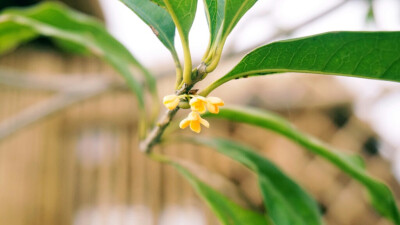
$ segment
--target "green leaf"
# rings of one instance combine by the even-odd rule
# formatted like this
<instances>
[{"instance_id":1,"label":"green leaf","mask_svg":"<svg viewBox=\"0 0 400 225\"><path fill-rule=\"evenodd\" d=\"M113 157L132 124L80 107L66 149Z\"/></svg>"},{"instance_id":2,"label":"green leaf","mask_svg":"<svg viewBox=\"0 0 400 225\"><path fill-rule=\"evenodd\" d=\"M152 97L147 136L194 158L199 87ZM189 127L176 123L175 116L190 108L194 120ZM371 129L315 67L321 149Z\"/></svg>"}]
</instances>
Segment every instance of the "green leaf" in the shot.
<instances>
[{"instance_id":1,"label":"green leaf","mask_svg":"<svg viewBox=\"0 0 400 225\"><path fill-rule=\"evenodd\" d=\"M258 0L226 0L225 7L224 20L222 32L222 39L225 40L230 33L242 17L257 1Z\"/></svg>"},{"instance_id":2,"label":"green leaf","mask_svg":"<svg viewBox=\"0 0 400 225\"><path fill-rule=\"evenodd\" d=\"M164 0L149 0L155 3L159 6L163 8L166 8L166 6L164 2Z\"/></svg>"},{"instance_id":3,"label":"green leaf","mask_svg":"<svg viewBox=\"0 0 400 225\"><path fill-rule=\"evenodd\" d=\"M41 36L46 36L52 38L62 47L67 47L69 51L90 52L103 59L114 67L125 79L128 85L137 96L140 107L144 109L144 99L142 87L139 83L132 75L130 69L131 66L137 66L142 70L150 89L154 94L156 91L155 80L141 65L124 46L108 33L102 24L92 18L59 4L50 3L43 3L27 9L11 9L4 11L0 14L0 55L12 50L18 46L26 42ZM2 32L12 30L12 32Z\"/></svg>"},{"instance_id":4,"label":"green leaf","mask_svg":"<svg viewBox=\"0 0 400 225\"><path fill-rule=\"evenodd\" d=\"M367 0L368 8L367 15L366 13L366 18L365 18L367 23L374 22L375 22L375 15L374 8L374 4L373 0Z\"/></svg>"},{"instance_id":5,"label":"green leaf","mask_svg":"<svg viewBox=\"0 0 400 225\"><path fill-rule=\"evenodd\" d=\"M217 5L217 9L213 9L211 4L207 7L209 12L217 11L217 15L223 15L224 17L222 21L222 27L216 26L218 30L215 37L211 36L211 39L215 42L211 42L204 56L202 61L206 64L206 72L210 73L215 70L221 58L222 53L226 40L233 29L242 17L258 0L225 0L225 6L223 14L220 10L219 5ZM215 25L219 25L218 23L218 19ZM210 33L213 34L214 30ZM219 4L223 4L221 1Z\"/></svg>"},{"instance_id":6,"label":"green leaf","mask_svg":"<svg viewBox=\"0 0 400 225\"><path fill-rule=\"evenodd\" d=\"M303 38L281 41L266 45L255 50L244 57L230 72L220 79L215 82L202 92L202 95L206 95L217 87L230 80L248 76L255 76L289 72L341 75L374 79L387 80L400 82L400 32L332 32Z\"/></svg>"},{"instance_id":7,"label":"green leaf","mask_svg":"<svg viewBox=\"0 0 400 225\"><path fill-rule=\"evenodd\" d=\"M164 0L165 5L172 17L174 22L177 27L178 31L182 32L182 34L181 38L185 38L187 40L192 25L195 17L197 6L197 0Z\"/></svg>"},{"instance_id":8,"label":"green leaf","mask_svg":"<svg viewBox=\"0 0 400 225\"><path fill-rule=\"evenodd\" d=\"M318 207L315 201L296 183L287 176L277 167L273 163L259 155L249 148L247 147L229 140L221 139L211 139L197 138L193 141L214 148L221 153L244 165L257 174L261 191L264 199L264 203L269 216L275 225L318 225L322 224Z\"/></svg>"},{"instance_id":9,"label":"green leaf","mask_svg":"<svg viewBox=\"0 0 400 225\"><path fill-rule=\"evenodd\" d=\"M35 37L36 37L36 33L31 29L27 29L23 27L17 26L16 26L14 22L10 21L0 21L0 54L4 52L6 52L17 47L20 43L24 43L30 40Z\"/></svg>"},{"instance_id":10,"label":"green leaf","mask_svg":"<svg viewBox=\"0 0 400 225\"><path fill-rule=\"evenodd\" d=\"M209 47L204 57L203 56L203 61L206 65L206 72L210 73L215 70L220 60L224 46L228 36L235 26L246 12L258 1L256 0L225 0L224 17L222 27L218 31L217 37L215 38L215 42Z\"/></svg>"},{"instance_id":11,"label":"green leaf","mask_svg":"<svg viewBox=\"0 0 400 225\"><path fill-rule=\"evenodd\" d=\"M216 215L223 225L229 225L266 225L270 224L265 216L250 210L244 208L238 205L234 202L225 196L208 185L198 178L187 168L183 164L176 160L172 160L168 159L163 156L155 155L153 153L152 157L159 161L167 163L173 166L190 183L200 197L203 199Z\"/></svg>"},{"instance_id":12,"label":"green leaf","mask_svg":"<svg viewBox=\"0 0 400 225\"><path fill-rule=\"evenodd\" d=\"M174 43L175 31L175 25L171 17L167 11L159 6L155 3L150 1L136 0L119 0L122 2L138 15L152 30L159 39L170 51L173 57L175 62L179 64L179 59L175 47Z\"/></svg>"},{"instance_id":13,"label":"green leaf","mask_svg":"<svg viewBox=\"0 0 400 225\"><path fill-rule=\"evenodd\" d=\"M183 81L182 86L183 83L190 84L192 83L192 79L191 75L192 71L192 62L190 50L189 45L189 33L195 17L197 6L197 0L163 0L164 3L167 10L170 14L177 28L181 40L184 56L184 66L182 75L177 73L177 78L176 89L180 89L181 80Z\"/></svg>"},{"instance_id":14,"label":"green leaf","mask_svg":"<svg viewBox=\"0 0 400 225\"><path fill-rule=\"evenodd\" d=\"M255 109L235 108L226 108L226 107L220 110L219 114L207 114L204 116L222 118L238 122L246 123L270 130L282 135L304 147L314 153L324 158L362 184L368 191L373 207L381 214L391 220L398 225L400 224L400 216L394 196L388 187L382 182L375 179L369 175L362 166L361 160L359 157L352 155L347 155L320 141L299 131L283 118L272 113Z\"/></svg>"},{"instance_id":15,"label":"green leaf","mask_svg":"<svg viewBox=\"0 0 400 225\"><path fill-rule=\"evenodd\" d=\"M204 0L205 9L207 21L209 26L210 34L210 46L213 45L217 38L218 33L220 29L224 18L225 0Z\"/></svg>"}]
</instances>

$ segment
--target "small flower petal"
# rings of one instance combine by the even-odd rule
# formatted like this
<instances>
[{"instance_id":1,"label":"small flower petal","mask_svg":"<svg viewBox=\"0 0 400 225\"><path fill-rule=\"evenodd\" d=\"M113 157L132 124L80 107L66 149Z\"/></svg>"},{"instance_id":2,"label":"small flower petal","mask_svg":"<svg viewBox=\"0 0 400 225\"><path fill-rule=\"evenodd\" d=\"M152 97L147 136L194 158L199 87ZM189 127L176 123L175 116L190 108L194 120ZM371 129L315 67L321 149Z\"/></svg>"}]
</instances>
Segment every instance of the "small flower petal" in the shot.
<instances>
[{"instance_id":1,"label":"small flower petal","mask_svg":"<svg viewBox=\"0 0 400 225\"><path fill-rule=\"evenodd\" d=\"M166 95L168 96L164 96L163 101L163 103L170 102L174 100L174 99L178 97L179 96L173 95Z\"/></svg>"},{"instance_id":2,"label":"small flower petal","mask_svg":"<svg viewBox=\"0 0 400 225\"><path fill-rule=\"evenodd\" d=\"M223 100L217 97L207 97L206 100L208 102L215 105L221 106L225 105L224 104Z\"/></svg>"},{"instance_id":3,"label":"small flower petal","mask_svg":"<svg viewBox=\"0 0 400 225\"><path fill-rule=\"evenodd\" d=\"M191 99L189 103L193 111L196 111L200 113L204 113L206 110L206 98L205 98L201 96L196 96Z\"/></svg>"},{"instance_id":4,"label":"small flower petal","mask_svg":"<svg viewBox=\"0 0 400 225\"><path fill-rule=\"evenodd\" d=\"M219 113L219 106L223 106L224 104L224 103L220 98L216 97L207 97L206 100L207 104L207 108L210 113L214 113L215 114Z\"/></svg>"},{"instance_id":5,"label":"small flower petal","mask_svg":"<svg viewBox=\"0 0 400 225\"><path fill-rule=\"evenodd\" d=\"M179 126L181 129L185 129L188 125L189 127L189 125L191 121L188 119L184 119L180 122Z\"/></svg>"},{"instance_id":6,"label":"small flower petal","mask_svg":"<svg viewBox=\"0 0 400 225\"><path fill-rule=\"evenodd\" d=\"M209 126L210 126L208 121L204 119L200 118L200 123L206 127L209 128Z\"/></svg>"},{"instance_id":7,"label":"small flower petal","mask_svg":"<svg viewBox=\"0 0 400 225\"><path fill-rule=\"evenodd\" d=\"M197 133L200 133L201 132L201 128L200 123L199 121L192 121L191 120L190 125L191 130Z\"/></svg>"},{"instance_id":8,"label":"small flower petal","mask_svg":"<svg viewBox=\"0 0 400 225\"><path fill-rule=\"evenodd\" d=\"M214 105L210 103L207 103L207 108L209 112L215 114L219 113L219 109L218 106Z\"/></svg>"},{"instance_id":9,"label":"small flower petal","mask_svg":"<svg viewBox=\"0 0 400 225\"><path fill-rule=\"evenodd\" d=\"M170 110L171 110L175 109L178 105L180 101L180 100L179 96L175 95L168 95L163 98L163 104Z\"/></svg>"},{"instance_id":10,"label":"small flower petal","mask_svg":"<svg viewBox=\"0 0 400 225\"><path fill-rule=\"evenodd\" d=\"M191 112L190 112L187 118L187 119L192 121L193 120L199 120L200 116L198 112L193 111Z\"/></svg>"},{"instance_id":11,"label":"small flower petal","mask_svg":"<svg viewBox=\"0 0 400 225\"><path fill-rule=\"evenodd\" d=\"M190 125L191 130L197 133L200 133L201 131L201 124L208 128L209 127L209 123L205 120L201 118L200 114L198 112L192 111L185 119L180 122L179 126L182 130L183 129Z\"/></svg>"}]
</instances>

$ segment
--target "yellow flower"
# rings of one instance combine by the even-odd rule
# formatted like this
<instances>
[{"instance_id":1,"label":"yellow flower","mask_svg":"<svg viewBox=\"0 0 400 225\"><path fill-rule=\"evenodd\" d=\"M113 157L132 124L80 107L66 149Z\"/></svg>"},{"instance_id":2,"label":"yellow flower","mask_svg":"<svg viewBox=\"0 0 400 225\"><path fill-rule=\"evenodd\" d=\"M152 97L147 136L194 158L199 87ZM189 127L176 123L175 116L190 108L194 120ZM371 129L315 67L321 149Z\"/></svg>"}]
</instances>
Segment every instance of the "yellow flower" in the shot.
<instances>
[{"instance_id":1,"label":"yellow flower","mask_svg":"<svg viewBox=\"0 0 400 225\"><path fill-rule=\"evenodd\" d=\"M168 95L163 98L163 104L170 110L171 110L175 109L178 105L180 101L180 97L176 95Z\"/></svg>"},{"instance_id":2,"label":"yellow flower","mask_svg":"<svg viewBox=\"0 0 400 225\"><path fill-rule=\"evenodd\" d=\"M216 97L207 97L206 100L207 104L207 108L210 113L214 113L215 114L219 113L219 106L224 106L224 103L220 98Z\"/></svg>"},{"instance_id":3,"label":"yellow flower","mask_svg":"<svg viewBox=\"0 0 400 225\"><path fill-rule=\"evenodd\" d=\"M206 107L207 101L206 103L206 98L205 98L201 96L196 96L192 98L189 103L191 107L192 110L200 113L204 113L206 111Z\"/></svg>"},{"instance_id":4,"label":"yellow flower","mask_svg":"<svg viewBox=\"0 0 400 225\"><path fill-rule=\"evenodd\" d=\"M200 133L201 131L201 124L208 128L209 126L209 122L201 118L200 114L197 112L192 111L188 116L188 117L181 121L179 125L180 128L183 129L190 125L191 130L197 133Z\"/></svg>"}]
</instances>

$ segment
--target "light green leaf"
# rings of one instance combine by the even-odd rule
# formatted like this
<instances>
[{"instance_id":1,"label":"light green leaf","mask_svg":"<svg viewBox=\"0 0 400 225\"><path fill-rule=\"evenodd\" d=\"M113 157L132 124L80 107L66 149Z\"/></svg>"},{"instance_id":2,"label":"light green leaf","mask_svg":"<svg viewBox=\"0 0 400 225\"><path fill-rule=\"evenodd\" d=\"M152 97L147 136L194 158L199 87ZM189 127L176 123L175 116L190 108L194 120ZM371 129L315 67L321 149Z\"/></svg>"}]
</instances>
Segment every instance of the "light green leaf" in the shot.
<instances>
[{"instance_id":1,"label":"light green leaf","mask_svg":"<svg viewBox=\"0 0 400 225\"><path fill-rule=\"evenodd\" d=\"M197 0L164 0L165 5L172 17L174 22L178 29L179 30L177 31L182 30L183 36L180 38L185 37L187 40L192 25L195 17L197 6Z\"/></svg>"},{"instance_id":2,"label":"light green leaf","mask_svg":"<svg viewBox=\"0 0 400 225\"><path fill-rule=\"evenodd\" d=\"M225 0L204 0L205 10L210 32L210 46L213 45L217 38L218 33L220 29L224 18Z\"/></svg>"},{"instance_id":3,"label":"light green leaf","mask_svg":"<svg viewBox=\"0 0 400 225\"><path fill-rule=\"evenodd\" d=\"M269 44L259 48L253 51L243 58L236 67L223 77L215 82L203 91L201 95L206 95L217 87L230 80L243 77L265 75L278 73L291 72L323 74L327 74L385 80L395 81L400 82L400 32L332 32L303 38L281 41Z\"/></svg>"},{"instance_id":4,"label":"light green leaf","mask_svg":"<svg viewBox=\"0 0 400 225\"><path fill-rule=\"evenodd\" d=\"M163 156L155 155L151 156L157 160L162 161L171 165L180 173L183 175L192 186L200 197L203 199L216 215L223 225L268 225L270 224L266 216L250 210L244 208L238 205L234 202L198 178L187 168L183 164L176 160L172 160L168 159Z\"/></svg>"},{"instance_id":5,"label":"light green leaf","mask_svg":"<svg viewBox=\"0 0 400 225\"><path fill-rule=\"evenodd\" d=\"M374 4L373 0L367 0L368 8L367 15L366 13L366 18L365 18L367 23L374 22L375 22L375 15L374 8Z\"/></svg>"},{"instance_id":6,"label":"light green leaf","mask_svg":"<svg viewBox=\"0 0 400 225\"><path fill-rule=\"evenodd\" d=\"M226 0L225 6L224 21L222 33L222 39L225 40L230 33L242 17L257 1L258 0Z\"/></svg>"},{"instance_id":7,"label":"light green leaf","mask_svg":"<svg viewBox=\"0 0 400 225\"><path fill-rule=\"evenodd\" d=\"M398 225L400 224L400 216L395 199L391 191L385 184L370 176L361 165L359 156L351 156L339 151L328 145L323 143L320 141L299 131L284 119L270 112L253 109L237 108L226 108L226 107L220 110L219 114L208 114L204 116L214 117L227 119L233 121L245 123L253 125L273 131L282 135L304 147L314 153L324 158L362 184L367 189L373 206L379 213L391 220Z\"/></svg>"},{"instance_id":8,"label":"light green leaf","mask_svg":"<svg viewBox=\"0 0 400 225\"><path fill-rule=\"evenodd\" d=\"M246 12L258 1L256 0L225 0L224 17L222 27L219 31L217 35L216 40L210 47L203 58L203 61L206 65L206 72L209 73L215 70L220 60L224 46L228 36L235 26Z\"/></svg>"},{"instance_id":9,"label":"light green leaf","mask_svg":"<svg viewBox=\"0 0 400 225\"><path fill-rule=\"evenodd\" d=\"M167 11L159 6L155 3L150 1L136 0L119 0L126 5L140 17L152 30L159 39L170 51L174 59L175 63L179 64L179 59L175 47L174 43L175 31L175 25L171 17Z\"/></svg>"},{"instance_id":10,"label":"light green leaf","mask_svg":"<svg viewBox=\"0 0 400 225\"><path fill-rule=\"evenodd\" d=\"M67 47L69 51L90 52L96 55L112 65L125 79L129 87L133 90L137 97L141 108L144 107L143 89L137 80L133 77L130 71L130 66L137 66L143 71L149 86L154 95L156 91L155 86L155 80L140 64L127 49L108 33L101 23L87 16L77 12L65 6L54 3L43 3L27 9L11 9L4 11L0 14L0 55L13 50L17 46L40 36L46 36L51 38L63 47ZM12 32L2 32L9 31L11 28Z\"/></svg>"},{"instance_id":11,"label":"light green leaf","mask_svg":"<svg viewBox=\"0 0 400 225\"><path fill-rule=\"evenodd\" d=\"M192 71L192 62L190 50L189 45L189 33L195 17L197 6L197 0L163 0L164 3L167 10L170 14L177 28L181 40L184 56L184 66L182 75L177 74L177 82L176 89L180 88L180 80L187 84L192 84L192 79L191 75Z\"/></svg>"},{"instance_id":12,"label":"light green leaf","mask_svg":"<svg viewBox=\"0 0 400 225\"><path fill-rule=\"evenodd\" d=\"M264 203L269 216L275 225L318 225L322 224L318 207L315 201L296 183L287 176L277 167L273 163L256 153L248 147L229 140L221 139L211 139L197 138L193 141L214 148L219 152L246 166L257 174L261 191L264 199Z\"/></svg>"},{"instance_id":13,"label":"light green leaf","mask_svg":"<svg viewBox=\"0 0 400 225\"><path fill-rule=\"evenodd\" d=\"M15 48L22 43L24 43L30 40L35 37L36 37L36 33L31 29L28 29L24 27L16 26L14 22L10 21L0 21L0 54L8 51Z\"/></svg>"},{"instance_id":14,"label":"light green leaf","mask_svg":"<svg viewBox=\"0 0 400 225\"><path fill-rule=\"evenodd\" d=\"M163 0L149 0L155 3L159 6L163 8L166 8L165 4Z\"/></svg>"}]
</instances>

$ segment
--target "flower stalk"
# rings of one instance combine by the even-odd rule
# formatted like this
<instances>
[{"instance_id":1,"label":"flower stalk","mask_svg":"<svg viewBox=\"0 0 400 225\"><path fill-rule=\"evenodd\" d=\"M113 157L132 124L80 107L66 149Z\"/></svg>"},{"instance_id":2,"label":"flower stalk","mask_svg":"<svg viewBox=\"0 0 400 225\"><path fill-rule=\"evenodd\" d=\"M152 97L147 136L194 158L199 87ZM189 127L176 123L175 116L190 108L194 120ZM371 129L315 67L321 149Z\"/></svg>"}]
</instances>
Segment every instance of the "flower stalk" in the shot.
<instances>
[{"instance_id":1,"label":"flower stalk","mask_svg":"<svg viewBox=\"0 0 400 225\"><path fill-rule=\"evenodd\" d=\"M201 131L200 124L204 124L207 128L209 126L208 122L201 118L200 114L205 112L206 107L210 113L219 113L218 107L225 105L221 99L214 97L209 97L205 98L201 96L197 95L193 95L191 91L194 85L205 77L207 74L205 67L206 65L202 63L198 67L193 70L191 75L193 79L191 84L183 83L178 91L177 90L175 95L168 95L164 97L163 102L168 109L163 116L159 119L157 123L149 133L145 139L140 143L140 147L141 151L146 153L150 153L153 147L159 143L164 132L180 108L178 104L182 103L181 99L185 98L189 101L190 107L195 116L189 117L185 119L189 119L189 123L187 122L181 122L181 127L182 129L190 125L193 131L198 133ZM199 111L198 111L197 107L203 108Z\"/></svg>"}]
</instances>

